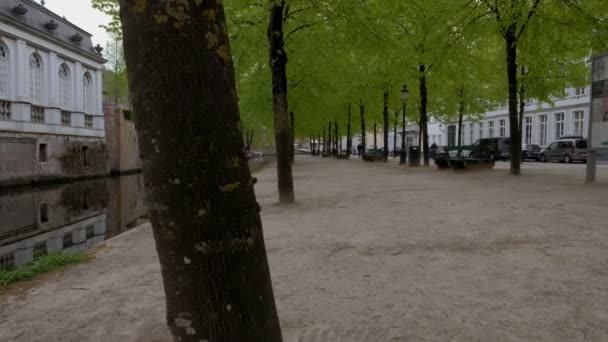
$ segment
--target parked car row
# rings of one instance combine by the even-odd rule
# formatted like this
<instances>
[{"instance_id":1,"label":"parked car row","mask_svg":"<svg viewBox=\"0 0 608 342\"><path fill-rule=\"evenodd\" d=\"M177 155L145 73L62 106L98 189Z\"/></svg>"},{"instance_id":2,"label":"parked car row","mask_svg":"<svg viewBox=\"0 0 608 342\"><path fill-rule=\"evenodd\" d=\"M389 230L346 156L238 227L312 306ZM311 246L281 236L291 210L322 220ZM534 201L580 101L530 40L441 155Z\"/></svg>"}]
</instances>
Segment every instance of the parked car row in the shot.
<instances>
[{"instance_id":1,"label":"parked car row","mask_svg":"<svg viewBox=\"0 0 608 342\"><path fill-rule=\"evenodd\" d=\"M587 158L587 139L580 136L562 136L561 138L542 149L539 145L529 144L522 145L522 159L527 160L533 160L545 162L551 162L555 161L567 163L578 162L586 162ZM507 137L501 137L499 138L486 138L478 140L473 144L469 153L469 157L474 158L483 158L499 160L509 160L511 157L511 139Z\"/></svg>"}]
</instances>

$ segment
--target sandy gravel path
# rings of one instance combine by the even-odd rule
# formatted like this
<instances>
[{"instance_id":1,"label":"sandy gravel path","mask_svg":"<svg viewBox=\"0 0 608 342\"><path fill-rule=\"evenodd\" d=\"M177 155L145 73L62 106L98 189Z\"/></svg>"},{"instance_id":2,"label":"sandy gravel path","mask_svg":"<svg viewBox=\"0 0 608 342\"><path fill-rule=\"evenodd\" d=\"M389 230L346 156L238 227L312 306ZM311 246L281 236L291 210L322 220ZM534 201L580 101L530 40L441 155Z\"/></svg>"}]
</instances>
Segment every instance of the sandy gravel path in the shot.
<instances>
[{"instance_id":1,"label":"sandy gravel path","mask_svg":"<svg viewBox=\"0 0 608 342\"><path fill-rule=\"evenodd\" d=\"M279 313L286 342L399 341L608 341L608 167L599 169L600 185L582 186L585 165L526 164L523 177L507 176L507 164L500 164L492 171L460 173L398 167L393 161L388 165L301 157L295 169L298 204L292 207L276 206L275 171L271 168L259 172L256 190L260 202ZM0 295L0 341L46 342L61 341L170 341L163 322L164 308L162 286L150 228L145 225L106 242L90 263L73 267L28 285L25 289L13 288Z\"/></svg>"}]
</instances>

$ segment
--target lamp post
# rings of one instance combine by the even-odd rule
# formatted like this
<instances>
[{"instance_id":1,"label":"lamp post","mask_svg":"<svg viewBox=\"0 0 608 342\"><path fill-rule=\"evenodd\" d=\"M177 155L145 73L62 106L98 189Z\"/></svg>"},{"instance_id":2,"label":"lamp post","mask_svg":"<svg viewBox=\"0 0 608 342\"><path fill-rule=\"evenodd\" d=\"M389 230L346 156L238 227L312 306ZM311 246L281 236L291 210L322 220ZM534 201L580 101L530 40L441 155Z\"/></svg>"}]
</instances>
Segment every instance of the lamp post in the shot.
<instances>
[{"instance_id":1,"label":"lamp post","mask_svg":"<svg viewBox=\"0 0 608 342\"><path fill-rule=\"evenodd\" d=\"M402 135L400 155L400 164L404 165L407 161L406 160L405 139L406 139L405 135L406 115L406 105L408 94L409 93L406 85L404 85L402 90L401 91L401 98L403 106L402 117Z\"/></svg>"}]
</instances>

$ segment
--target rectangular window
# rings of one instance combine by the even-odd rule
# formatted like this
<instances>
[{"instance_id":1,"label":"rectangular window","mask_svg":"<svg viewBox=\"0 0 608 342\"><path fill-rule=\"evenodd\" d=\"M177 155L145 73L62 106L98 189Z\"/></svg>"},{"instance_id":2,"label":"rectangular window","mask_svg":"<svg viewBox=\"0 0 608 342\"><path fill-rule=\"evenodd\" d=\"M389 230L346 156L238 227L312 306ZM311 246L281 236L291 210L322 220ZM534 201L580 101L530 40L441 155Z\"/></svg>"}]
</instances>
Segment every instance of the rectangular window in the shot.
<instances>
[{"instance_id":1,"label":"rectangular window","mask_svg":"<svg viewBox=\"0 0 608 342\"><path fill-rule=\"evenodd\" d=\"M82 149L82 154L83 164L84 166L88 166L88 148L87 146L83 146Z\"/></svg>"},{"instance_id":2,"label":"rectangular window","mask_svg":"<svg viewBox=\"0 0 608 342\"><path fill-rule=\"evenodd\" d=\"M547 142L547 116L548 115L544 114L539 116L539 144L542 146L546 146Z\"/></svg>"},{"instance_id":3,"label":"rectangular window","mask_svg":"<svg viewBox=\"0 0 608 342\"><path fill-rule=\"evenodd\" d=\"M479 124L479 139L485 138L484 137L484 124L485 123L481 122Z\"/></svg>"},{"instance_id":4,"label":"rectangular window","mask_svg":"<svg viewBox=\"0 0 608 342\"><path fill-rule=\"evenodd\" d=\"M564 135L564 113L555 113L555 138L558 139L562 136Z\"/></svg>"},{"instance_id":5,"label":"rectangular window","mask_svg":"<svg viewBox=\"0 0 608 342\"><path fill-rule=\"evenodd\" d=\"M474 125L475 124L471 123L469 125L470 144L473 144L474 142Z\"/></svg>"},{"instance_id":6,"label":"rectangular window","mask_svg":"<svg viewBox=\"0 0 608 342\"><path fill-rule=\"evenodd\" d=\"M499 122L500 133L500 137L505 137L506 135L506 120L504 119L500 119Z\"/></svg>"},{"instance_id":7,"label":"rectangular window","mask_svg":"<svg viewBox=\"0 0 608 342\"><path fill-rule=\"evenodd\" d=\"M488 122L489 130L489 138L493 138L494 136L494 121L490 121Z\"/></svg>"},{"instance_id":8,"label":"rectangular window","mask_svg":"<svg viewBox=\"0 0 608 342\"><path fill-rule=\"evenodd\" d=\"M532 142L532 117L529 116L524 118L524 143L527 144L531 144Z\"/></svg>"},{"instance_id":9,"label":"rectangular window","mask_svg":"<svg viewBox=\"0 0 608 342\"><path fill-rule=\"evenodd\" d=\"M39 155L39 162L47 162L48 158L47 144L39 144L39 151L38 157Z\"/></svg>"},{"instance_id":10,"label":"rectangular window","mask_svg":"<svg viewBox=\"0 0 608 342\"><path fill-rule=\"evenodd\" d=\"M88 128L93 128L93 116L91 115L85 115L85 127Z\"/></svg>"},{"instance_id":11,"label":"rectangular window","mask_svg":"<svg viewBox=\"0 0 608 342\"><path fill-rule=\"evenodd\" d=\"M73 246L73 237L72 232L68 232L63 235L63 249L65 249Z\"/></svg>"},{"instance_id":12,"label":"rectangular window","mask_svg":"<svg viewBox=\"0 0 608 342\"><path fill-rule=\"evenodd\" d=\"M35 106L31 106L31 121L35 123L45 123L45 116L44 109L43 107Z\"/></svg>"},{"instance_id":13,"label":"rectangular window","mask_svg":"<svg viewBox=\"0 0 608 342\"><path fill-rule=\"evenodd\" d=\"M71 126L71 112L67 111L61 111L61 122L62 126Z\"/></svg>"},{"instance_id":14,"label":"rectangular window","mask_svg":"<svg viewBox=\"0 0 608 342\"><path fill-rule=\"evenodd\" d=\"M575 96L578 96L585 95L585 87L578 87L580 88L575 88Z\"/></svg>"},{"instance_id":15,"label":"rectangular window","mask_svg":"<svg viewBox=\"0 0 608 342\"><path fill-rule=\"evenodd\" d=\"M574 127L574 135L581 136L583 136L584 116L584 112L582 111L574 111L573 113Z\"/></svg>"},{"instance_id":16,"label":"rectangular window","mask_svg":"<svg viewBox=\"0 0 608 342\"><path fill-rule=\"evenodd\" d=\"M94 226L92 225L86 227L86 236L87 240L93 238L95 235L94 230Z\"/></svg>"},{"instance_id":17,"label":"rectangular window","mask_svg":"<svg viewBox=\"0 0 608 342\"><path fill-rule=\"evenodd\" d=\"M11 252L11 253L0 255L0 270L10 270L14 268L15 264L14 253Z\"/></svg>"},{"instance_id":18,"label":"rectangular window","mask_svg":"<svg viewBox=\"0 0 608 342\"><path fill-rule=\"evenodd\" d=\"M0 100L0 120L10 120L11 118L11 102L7 101Z\"/></svg>"},{"instance_id":19,"label":"rectangular window","mask_svg":"<svg viewBox=\"0 0 608 342\"><path fill-rule=\"evenodd\" d=\"M41 203L39 209L40 207L40 222L43 223L48 222L48 204L46 203Z\"/></svg>"},{"instance_id":20,"label":"rectangular window","mask_svg":"<svg viewBox=\"0 0 608 342\"><path fill-rule=\"evenodd\" d=\"M36 260L43 256L47 255L48 253L46 240L36 243L33 248L33 256L34 260Z\"/></svg>"},{"instance_id":21,"label":"rectangular window","mask_svg":"<svg viewBox=\"0 0 608 342\"><path fill-rule=\"evenodd\" d=\"M457 130L457 126L455 125L449 125L448 128L448 146L454 146L456 145L457 135L456 137Z\"/></svg>"}]
</instances>

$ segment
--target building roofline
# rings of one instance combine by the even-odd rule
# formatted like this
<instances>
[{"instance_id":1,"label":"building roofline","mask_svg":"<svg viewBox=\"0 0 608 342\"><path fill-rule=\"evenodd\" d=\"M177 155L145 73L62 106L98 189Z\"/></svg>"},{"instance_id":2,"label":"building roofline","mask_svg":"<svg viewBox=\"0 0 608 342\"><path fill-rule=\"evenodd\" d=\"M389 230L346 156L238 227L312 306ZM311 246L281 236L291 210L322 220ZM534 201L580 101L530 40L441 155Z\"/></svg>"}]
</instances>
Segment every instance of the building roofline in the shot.
<instances>
[{"instance_id":1,"label":"building roofline","mask_svg":"<svg viewBox=\"0 0 608 342\"><path fill-rule=\"evenodd\" d=\"M69 44L62 40L52 36L44 34L39 31L34 29L29 26L22 23L15 19L10 16L0 12L0 20L9 23L18 28L43 39L51 41L56 44L80 55L91 59L101 64L105 64L107 60L92 51L90 52L84 49L73 46ZM13 36L7 33L2 33L8 36ZM22 39L23 38L15 37L14 38ZM24 0L29 1L31 0Z\"/></svg>"},{"instance_id":2,"label":"building roofline","mask_svg":"<svg viewBox=\"0 0 608 342\"><path fill-rule=\"evenodd\" d=\"M48 9L47 7L43 6L39 3L32 0L20 0L43 11L49 15L71 26L71 27L84 33L90 37L94 36L77 25L76 25L71 22L65 17L58 14Z\"/></svg>"}]
</instances>

